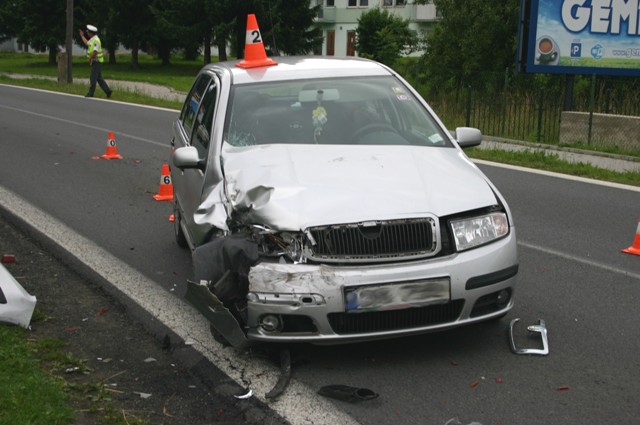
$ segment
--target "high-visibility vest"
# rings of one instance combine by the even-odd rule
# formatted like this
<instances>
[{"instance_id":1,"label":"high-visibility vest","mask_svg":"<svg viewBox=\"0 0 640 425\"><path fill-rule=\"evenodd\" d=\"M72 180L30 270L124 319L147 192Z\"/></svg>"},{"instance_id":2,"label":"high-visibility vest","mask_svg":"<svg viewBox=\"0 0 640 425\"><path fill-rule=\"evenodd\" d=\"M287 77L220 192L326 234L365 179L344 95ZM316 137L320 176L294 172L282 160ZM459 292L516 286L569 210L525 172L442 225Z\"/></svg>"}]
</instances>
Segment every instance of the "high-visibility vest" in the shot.
<instances>
[{"instance_id":1,"label":"high-visibility vest","mask_svg":"<svg viewBox=\"0 0 640 425\"><path fill-rule=\"evenodd\" d=\"M94 50L97 50L97 56L98 61L102 63L104 60L103 53L101 45L101 41L97 35L94 35L88 42L87 57L91 56Z\"/></svg>"}]
</instances>

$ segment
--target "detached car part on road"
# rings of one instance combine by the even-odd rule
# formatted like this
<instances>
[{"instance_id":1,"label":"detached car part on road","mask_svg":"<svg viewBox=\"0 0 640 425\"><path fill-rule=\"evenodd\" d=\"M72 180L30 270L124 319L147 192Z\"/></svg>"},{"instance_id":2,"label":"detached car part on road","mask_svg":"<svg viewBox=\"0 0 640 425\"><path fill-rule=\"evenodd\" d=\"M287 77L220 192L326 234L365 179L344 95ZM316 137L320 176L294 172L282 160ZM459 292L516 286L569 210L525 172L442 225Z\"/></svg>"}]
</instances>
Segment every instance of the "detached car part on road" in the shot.
<instances>
[{"instance_id":1,"label":"detached car part on road","mask_svg":"<svg viewBox=\"0 0 640 425\"><path fill-rule=\"evenodd\" d=\"M512 307L518 266L515 227L508 207L501 194L461 150L481 143L482 135L478 129L458 128L451 134L420 95L394 71L378 63L358 58L278 57L277 65L245 69L233 62L210 64L201 69L173 128L171 171L175 197L175 233L178 244L193 250L195 281L189 283L188 299L211 320L213 334L235 346L248 342L309 342L319 344L344 343L437 331L504 316Z\"/></svg>"},{"instance_id":2,"label":"detached car part on road","mask_svg":"<svg viewBox=\"0 0 640 425\"><path fill-rule=\"evenodd\" d=\"M36 304L36 297L28 293L4 266L0 263L0 323L6 323L18 325L28 329Z\"/></svg>"}]
</instances>

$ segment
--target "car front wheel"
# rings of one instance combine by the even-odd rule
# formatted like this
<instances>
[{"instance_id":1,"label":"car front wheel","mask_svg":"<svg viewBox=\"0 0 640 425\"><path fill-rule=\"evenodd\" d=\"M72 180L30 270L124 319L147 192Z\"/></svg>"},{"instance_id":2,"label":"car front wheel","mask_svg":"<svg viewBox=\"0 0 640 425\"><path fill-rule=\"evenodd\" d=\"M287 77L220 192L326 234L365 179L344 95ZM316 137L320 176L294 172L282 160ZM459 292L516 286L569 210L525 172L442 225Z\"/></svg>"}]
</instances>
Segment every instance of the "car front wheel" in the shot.
<instances>
[{"instance_id":1,"label":"car front wheel","mask_svg":"<svg viewBox=\"0 0 640 425\"><path fill-rule=\"evenodd\" d=\"M181 225L181 218L180 209L177 201L174 205L174 232L176 243L182 248L189 248L188 243L185 234Z\"/></svg>"}]
</instances>

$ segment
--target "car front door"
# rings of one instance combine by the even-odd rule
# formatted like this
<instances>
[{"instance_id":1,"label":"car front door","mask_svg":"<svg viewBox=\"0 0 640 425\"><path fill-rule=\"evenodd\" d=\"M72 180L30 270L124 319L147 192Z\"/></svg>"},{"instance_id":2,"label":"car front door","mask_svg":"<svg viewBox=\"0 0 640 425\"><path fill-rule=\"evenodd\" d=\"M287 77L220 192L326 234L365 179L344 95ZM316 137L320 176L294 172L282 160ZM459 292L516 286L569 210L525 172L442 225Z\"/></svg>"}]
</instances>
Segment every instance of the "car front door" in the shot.
<instances>
[{"instance_id":1,"label":"car front door","mask_svg":"<svg viewBox=\"0 0 640 425\"><path fill-rule=\"evenodd\" d=\"M202 201L203 185L206 173L209 150L219 85L213 75L202 73L195 82L188 96L179 118L174 125L174 136L173 145L175 149L191 145L198 151L199 164L198 168L186 168L182 170L172 166L172 176L174 187L174 196L176 205L175 214L175 219L181 222L192 249L206 240L210 229L194 225L194 213Z\"/></svg>"}]
</instances>

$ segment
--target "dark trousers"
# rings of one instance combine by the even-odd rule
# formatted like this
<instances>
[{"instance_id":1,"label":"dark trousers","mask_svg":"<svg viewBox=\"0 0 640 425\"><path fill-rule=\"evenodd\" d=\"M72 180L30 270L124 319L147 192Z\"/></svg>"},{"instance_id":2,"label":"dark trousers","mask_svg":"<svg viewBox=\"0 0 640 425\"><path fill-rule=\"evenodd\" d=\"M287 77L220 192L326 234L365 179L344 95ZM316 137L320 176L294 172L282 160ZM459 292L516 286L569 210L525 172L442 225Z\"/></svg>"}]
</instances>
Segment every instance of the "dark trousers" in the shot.
<instances>
[{"instance_id":1,"label":"dark trousers","mask_svg":"<svg viewBox=\"0 0 640 425\"><path fill-rule=\"evenodd\" d=\"M95 59L91 64L90 81L90 87L87 96L93 96L95 92L96 87L96 83L98 83L102 89L107 95L111 95L111 90L106 82L102 76L102 63Z\"/></svg>"}]
</instances>

